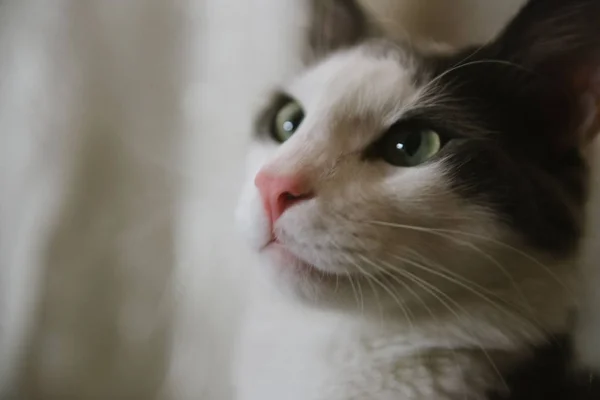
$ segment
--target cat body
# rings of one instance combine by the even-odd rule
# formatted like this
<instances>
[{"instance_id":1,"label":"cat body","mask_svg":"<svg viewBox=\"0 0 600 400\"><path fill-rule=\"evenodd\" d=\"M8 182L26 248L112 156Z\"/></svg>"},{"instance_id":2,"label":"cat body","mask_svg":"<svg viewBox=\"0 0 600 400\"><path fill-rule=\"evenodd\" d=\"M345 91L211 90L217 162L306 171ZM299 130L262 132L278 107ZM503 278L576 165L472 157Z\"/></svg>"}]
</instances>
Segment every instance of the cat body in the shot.
<instances>
[{"instance_id":1,"label":"cat body","mask_svg":"<svg viewBox=\"0 0 600 400\"><path fill-rule=\"evenodd\" d=\"M290 309L271 313L257 323L255 329L250 328L245 339L249 341L243 356L239 391L241 399L281 398L290 399L394 399L401 395L406 399L433 398L455 398L451 394L463 393L468 398L477 398L487 387L498 379L489 368L489 363L482 354L478 357L466 351L464 355L451 349L434 349L432 341L402 333L405 326L378 327L377 321L360 323L331 315L305 315L290 321ZM479 372L472 380L463 374L474 368ZM261 362L258 369L256 360L263 360L266 356L267 362Z\"/></svg>"},{"instance_id":2,"label":"cat body","mask_svg":"<svg viewBox=\"0 0 600 400\"><path fill-rule=\"evenodd\" d=\"M423 327L412 329L401 323L387 323L382 320L353 318L347 315L298 309L279 298L266 299L250 313L241 344L238 362L238 398L246 400L279 398L286 399L334 400L357 399L484 399L492 387L504 394L507 383L501 372L523 361L530 353L530 345L543 339L523 338L515 340L523 332L516 332L519 325L504 328L501 324L473 327L454 325L455 316L448 316L448 325L444 326L439 316L434 320L414 321L415 326L429 325L428 329ZM478 327L481 336L474 340L473 333Z\"/></svg>"},{"instance_id":3,"label":"cat body","mask_svg":"<svg viewBox=\"0 0 600 400\"><path fill-rule=\"evenodd\" d=\"M255 142L249 154L249 177L238 211L240 223L259 256L257 288L240 341L236 373L239 399L341 400L358 399L485 399L492 395L508 398L511 394L504 375L530 356L532 349L567 331L574 300L573 282L587 187L587 169L584 152L597 129L598 90L593 84L597 68L600 1L531 1L526 5L498 38L487 45L455 52L430 46L426 48L378 37L377 30L353 2L315 2L315 30L309 55L315 59L304 72L277 93L257 121Z\"/></svg>"}]
</instances>

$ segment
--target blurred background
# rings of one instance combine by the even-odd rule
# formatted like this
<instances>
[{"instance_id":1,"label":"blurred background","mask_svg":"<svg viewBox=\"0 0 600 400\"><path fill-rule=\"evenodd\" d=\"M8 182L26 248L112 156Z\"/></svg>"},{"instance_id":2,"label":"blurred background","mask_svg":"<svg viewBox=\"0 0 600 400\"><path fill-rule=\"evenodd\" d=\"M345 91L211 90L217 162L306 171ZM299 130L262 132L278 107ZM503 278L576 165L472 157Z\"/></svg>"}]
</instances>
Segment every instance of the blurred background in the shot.
<instances>
[{"instance_id":1,"label":"blurred background","mask_svg":"<svg viewBox=\"0 0 600 400\"><path fill-rule=\"evenodd\" d=\"M233 212L244 171L245 148L250 136L252 115L271 88L302 70L301 57L306 30L307 0L0 0L0 399L177 399L228 400L234 394L229 381L229 364L244 299L244 292L251 259L234 231ZM498 31L524 0L362 0L363 6L391 32L417 39L431 39L459 46L486 41Z\"/></svg>"}]
</instances>

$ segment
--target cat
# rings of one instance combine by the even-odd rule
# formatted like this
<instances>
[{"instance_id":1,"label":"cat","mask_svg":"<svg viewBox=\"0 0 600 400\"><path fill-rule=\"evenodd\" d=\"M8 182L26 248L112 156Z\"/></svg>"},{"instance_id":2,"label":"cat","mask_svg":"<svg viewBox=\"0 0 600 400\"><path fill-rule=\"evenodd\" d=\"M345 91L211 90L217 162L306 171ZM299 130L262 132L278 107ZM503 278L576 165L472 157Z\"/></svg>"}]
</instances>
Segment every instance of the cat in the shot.
<instances>
[{"instance_id":1,"label":"cat","mask_svg":"<svg viewBox=\"0 0 600 400\"><path fill-rule=\"evenodd\" d=\"M16 399L153 398L164 392L166 399L226 400L229 396L230 337L237 331L238 309L244 301L245 273L236 268L246 261L229 222L248 134L243 135L255 93L297 70L304 0L254 1L193 0L173 2L146 0L122 2L63 0L0 0L0 207L0 398L14 388ZM366 8L381 20L393 13L388 29L411 30L411 34L442 37L453 42L478 41L499 29L518 0L453 0L450 10L445 0L362 0ZM178 102L186 102L183 128ZM184 154L171 154L173 148L185 148ZM112 179L98 179L111 171Z\"/></svg>"},{"instance_id":2,"label":"cat","mask_svg":"<svg viewBox=\"0 0 600 400\"><path fill-rule=\"evenodd\" d=\"M237 211L239 224L256 254L254 294L237 348L236 385L238 400L462 399L519 398L510 374L534 356L534 349L569 331L574 304L577 251L582 237L589 178L587 152L599 127L600 0L529 0L495 39L481 46L452 50L443 46L418 44L387 37L354 1L314 1L306 70L278 91L256 121L254 142L248 157L248 176Z\"/></svg>"}]
</instances>

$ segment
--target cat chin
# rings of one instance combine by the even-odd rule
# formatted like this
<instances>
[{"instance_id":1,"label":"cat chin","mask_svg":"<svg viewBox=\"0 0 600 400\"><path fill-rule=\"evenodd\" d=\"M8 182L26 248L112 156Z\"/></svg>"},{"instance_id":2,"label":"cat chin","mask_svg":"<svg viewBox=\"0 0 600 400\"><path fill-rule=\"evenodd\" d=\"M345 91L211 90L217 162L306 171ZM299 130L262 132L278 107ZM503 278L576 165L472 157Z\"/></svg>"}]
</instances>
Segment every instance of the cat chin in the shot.
<instances>
[{"instance_id":1,"label":"cat chin","mask_svg":"<svg viewBox=\"0 0 600 400\"><path fill-rule=\"evenodd\" d=\"M303 302L318 304L329 303L332 297L335 298L338 290L342 290L347 278L342 275L327 272L301 259L285 248L285 246L277 242L271 242L260 251L260 255L264 262L263 263L272 282L277 288L281 292Z\"/></svg>"},{"instance_id":2,"label":"cat chin","mask_svg":"<svg viewBox=\"0 0 600 400\"><path fill-rule=\"evenodd\" d=\"M313 280L320 283L331 275L322 271L317 267L301 259L288 250L280 243L276 241L272 241L262 248L261 253L266 259L276 274L280 275L286 279Z\"/></svg>"}]
</instances>

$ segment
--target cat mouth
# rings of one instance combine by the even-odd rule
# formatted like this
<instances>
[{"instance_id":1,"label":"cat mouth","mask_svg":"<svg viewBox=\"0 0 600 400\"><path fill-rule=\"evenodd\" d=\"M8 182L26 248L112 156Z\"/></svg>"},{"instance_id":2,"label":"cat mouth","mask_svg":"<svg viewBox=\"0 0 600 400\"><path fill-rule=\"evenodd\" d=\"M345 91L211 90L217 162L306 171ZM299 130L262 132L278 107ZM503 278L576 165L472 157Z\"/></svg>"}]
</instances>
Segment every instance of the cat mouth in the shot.
<instances>
[{"instance_id":1,"label":"cat mouth","mask_svg":"<svg viewBox=\"0 0 600 400\"><path fill-rule=\"evenodd\" d=\"M355 274L348 272L336 272L324 269L306 260L295 252L289 249L289 245L280 240L276 237L272 237L261 249L260 253L269 260L268 264L277 276L294 286L308 282L312 285L332 290L336 294L340 287L347 284L353 286L353 282L362 281L363 277L359 274Z\"/></svg>"},{"instance_id":2,"label":"cat mouth","mask_svg":"<svg viewBox=\"0 0 600 400\"><path fill-rule=\"evenodd\" d=\"M289 250L286 245L274 236L261 248L260 252L269 256L274 264L279 268L296 272L300 274L305 274L322 277L326 275L333 275L323 271L315 265L308 262Z\"/></svg>"},{"instance_id":3,"label":"cat mouth","mask_svg":"<svg viewBox=\"0 0 600 400\"><path fill-rule=\"evenodd\" d=\"M272 236L265 244L260 247L259 252L263 252L268 249L268 248L280 243L277 237L276 236Z\"/></svg>"},{"instance_id":4,"label":"cat mouth","mask_svg":"<svg viewBox=\"0 0 600 400\"><path fill-rule=\"evenodd\" d=\"M296 255L287 248L285 244L281 242L278 238L274 236L261 248L260 252L276 253L282 256L286 260L295 265L300 264L304 265L306 268L310 268L317 269L317 267L305 261L301 258Z\"/></svg>"}]
</instances>

